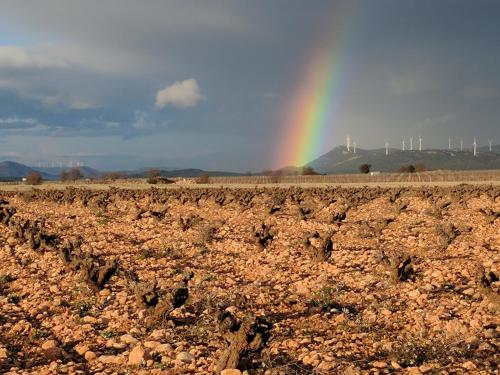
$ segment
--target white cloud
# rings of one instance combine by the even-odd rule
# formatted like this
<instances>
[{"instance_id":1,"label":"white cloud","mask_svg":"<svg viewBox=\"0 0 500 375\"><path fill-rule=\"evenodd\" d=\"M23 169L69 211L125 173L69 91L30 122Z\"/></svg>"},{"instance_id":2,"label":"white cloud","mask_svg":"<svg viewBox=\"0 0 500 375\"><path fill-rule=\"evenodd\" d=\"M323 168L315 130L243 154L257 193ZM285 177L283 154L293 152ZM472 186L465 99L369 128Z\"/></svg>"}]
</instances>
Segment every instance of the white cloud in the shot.
<instances>
[{"instance_id":1,"label":"white cloud","mask_svg":"<svg viewBox=\"0 0 500 375\"><path fill-rule=\"evenodd\" d=\"M8 90L23 99L36 101L37 102L47 109L54 110L62 108L66 109L83 110L99 108L102 106L92 100L84 99L80 97L61 90L60 93L53 95L49 95L40 90L36 83L25 80L0 79L0 89Z\"/></svg>"},{"instance_id":2,"label":"white cloud","mask_svg":"<svg viewBox=\"0 0 500 375\"><path fill-rule=\"evenodd\" d=\"M196 106L203 98L200 92L196 79L188 79L183 81L179 81L157 92L156 99L156 108L162 109L169 105L178 108L186 108Z\"/></svg>"},{"instance_id":3,"label":"white cloud","mask_svg":"<svg viewBox=\"0 0 500 375\"><path fill-rule=\"evenodd\" d=\"M39 122L32 118L22 118L14 117L11 117L7 118L0 118L0 125L4 125L21 124L33 125Z\"/></svg>"},{"instance_id":4,"label":"white cloud","mask_svg":"<svg viewBox=\"0 0 500 375\"><path fill-rule=\"evenodd\" d=\"M0 68L7 69L33 69L56 68L63 68L69 66L69 62L63 57L59 55L49 46L24 47L24 48L12 45L7 46L0 46Z\"/></svg>"},{"instance_id":5,"label":"white cloud","mask_svg":"<svg viewBox=\"0 0 500 375\"><path fill-rule=\"evenodd\" d=\"M36 119L32 118L9 117L5 118L0 118L0 131L4 133L18 133L19 131L28 132L32 132L47 131L50 127L47 125L40 122Z\"/></svg>"}]
</instances>

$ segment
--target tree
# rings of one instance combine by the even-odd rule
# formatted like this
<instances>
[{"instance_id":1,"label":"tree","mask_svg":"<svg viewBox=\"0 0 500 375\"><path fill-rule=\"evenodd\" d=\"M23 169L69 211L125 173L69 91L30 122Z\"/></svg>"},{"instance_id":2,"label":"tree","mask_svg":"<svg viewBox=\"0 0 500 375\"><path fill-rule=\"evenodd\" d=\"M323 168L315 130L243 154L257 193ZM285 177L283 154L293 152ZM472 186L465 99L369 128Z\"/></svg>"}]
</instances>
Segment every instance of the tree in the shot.
<instances>
[{"instance_id":1,"label":"tree","mask_svg":"<svg viewBox=\"0 0 500 375\"><path fill-rule=\"evenodd\" d=\"M398 170L399 173L414 173L416 170L415 166L410 164L411 165L402 165Z\"/></svg>"},{"instance_id":2,"label":"tree","mask_svg":"<svg viewBox=\"0 0 500 375\"><path fill-rule=\"evenodd\" d=\"M83 177L79 168L71 168L70 170L66 172L67 174L67 180L71 181L75 181Z\"/></svg>"},{"instance_id":3,"label":"tree","mask_svg":"<svg viewBox=\"0 0 500 375\"><path fill-rule=\"evenodd\" d=\"M155 178L160 176L161 175L160 170L156 169L149 169L147 173L148 178Z\"/></svg>"},{"instance_id":4,"label":"tree","mask_svg":"<svg viewBox=\"0 0 500 375\"><path fill-rule=\"evenodd\" d=\"M39 185L41 184L43 180L41 174L37 172L29 172L26 177L26 183L29 185Z\"/></svg>"},{"instance_id":5,"label":"tree","mask_svg":"<svg viewBox=\"0 0 500 375\"><path fill-rule=\"evenodd\" d=\"M67 172L63 170L61 170L59 174L60 180L63 181L63 182L68 180L68 172Z\"/></svg>"},{"instance_id":6,"label":"tree","mask_svg":"<svg viewBox=\"0 0 500 375\"><path fill-rule=\"evenodd\" d=\"M147 174L148 177L147 182L151 184L156 184L158 181L158 176L159 178L161 174L159 170L157 169L149 169L147 173Z\"/></svg>"},{"instance_id":7,"label":"tree","mask_svg":"<svg viewBox=\"0 0 500 375\"><path fill-rule=\"evenodd\" d=\"M416 172L423 172L427 170L426 165L422 163L418 163L415 167L416 168Z\"/></svg>"},{"instance_id":8,"label":"tree","mask_svg":"<svg viewBox=\"0 0 500 375\"><path fill-rule=\"evenodd\" d=\"M196 180L196 183L199 184L206 184L210 183L210 179L209 174L205 172L206 173L202 173Z\"/></svg>"},{"instance_id":9,"label":"tree","mask_svg":"<svg viewBox=\"0 0 500 375\"><path fill-rule=\"evenodd\" d=\"M318 175L318 174L314 169L313 167L307 166L302 169L302 174L303 176L312 175Z\"/></svg>"},{"instance_id":10,"label":"tree","mask_svg":"<svg viewBox=\"0 0 500 375\"><path fill-rule=\"evenodd\" d=\"M371 166L370 164L365 164L367 163L360 165L359 169L361 173L368 174L370 172Z\"/></svg>"}]
</instances>

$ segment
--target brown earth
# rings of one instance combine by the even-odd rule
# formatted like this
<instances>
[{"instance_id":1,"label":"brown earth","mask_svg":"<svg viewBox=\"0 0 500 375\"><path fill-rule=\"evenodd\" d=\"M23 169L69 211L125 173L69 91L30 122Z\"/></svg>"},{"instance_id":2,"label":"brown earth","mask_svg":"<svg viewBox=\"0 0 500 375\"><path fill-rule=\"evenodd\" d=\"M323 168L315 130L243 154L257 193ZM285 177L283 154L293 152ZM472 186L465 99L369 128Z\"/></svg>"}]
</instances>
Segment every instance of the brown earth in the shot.
<instances>
[{"instance_id":1,"label":"brown earth","mask_svg":"<svg viewBox=\"0 0 500 375\"><path fill-rule=\"evenodd\" d=\"M498 374L499 353L500 187L491 185L460 185L447 187L363 188L209 189L91 190L36 190L25 192L3 192L0 196L0 372L15 374L136 374L384 374Z\"/></svg>"}]
</instances>

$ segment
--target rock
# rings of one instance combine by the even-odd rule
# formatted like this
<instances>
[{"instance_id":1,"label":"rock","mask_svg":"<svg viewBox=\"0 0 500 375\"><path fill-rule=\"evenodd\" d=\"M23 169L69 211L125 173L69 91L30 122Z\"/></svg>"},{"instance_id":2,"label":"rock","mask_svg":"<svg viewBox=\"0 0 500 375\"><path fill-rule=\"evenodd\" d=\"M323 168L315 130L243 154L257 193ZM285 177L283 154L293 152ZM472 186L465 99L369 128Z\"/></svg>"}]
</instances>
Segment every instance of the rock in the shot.
<instances>
[{"instance_id":1,"label":"rock","mask_svg":"<svg viewBox=\"0 0 500 375\"><path fill-rule=\"evenodd\" d=\"M82 321L88 324L96 324L98 323L98 319L94 318L96 317L88 316L89 315L82 317Z\"/></svg>"},{"instance_id":2,"label":"rock","mask_svg":"<svg viewBox=\"0 0 500 375\"><path fill-rule=\"evenodd\" d=\"M176 359L181 361L185 363L190 363L194 360L194 356L188 352L187 352L184 351L177 354Z\"/></svg>"},{"instance_id":3,"label":"rock","mask_svg":"<svg viewBox=\"0 0 500 375\"><path fill-rule=\"evenodd\" d=\"M145 341L144 343L144 347L151 349L154 349L161 345L161 343L157 341Z\"/></svg>"},{"instance_id":4,"label":"rock","mask_svg":"<svg viewBox=\"0 0 500 375\"><path fill-rule=\"evenodd\" d=\"M394 361L393 362L392 360L391 365L395 370L398 370L402 368L399 364L398 362Z\"/></svg>"},{"instance_id":5,"label":"rock","mask_svg":"<svg viewBox=\"0 0 500 375\"><path fill-rule=\"evenodd\" d=\"M74 347L75 352L78 354L83 356L85 353L89 351L89 347L88 346L83 344L79 344Z\"/></svg>"},{"instance_id":6,"label":"rock","mask_svg":"<svg viewBox=\"0 0 500 375\"><path fill-rule=\"evenodd\" d=\"M419 299L417 298L421 295L420 294L419 290L413 290L409 292L408 295L409 298L414 300Z\"/></svg>"},{"instance_id":7,"label":"rock","mask_svg":"<svg viewBox=\"0 0 500 375\"><path fill-rule=\"evenodd\" d=\"M375 368L380 369L385 368L387 367L387 363L382 361L375 361L377 362L373 362L372 365Z\"/></svg>"},{"instance_id":8,"label":"rock","mask_svg":"<svg viewBox=\"0 0 500 375\"><path fill-rule=\"evenodd\" d=\"M171 344L165 343L167 344L162 344L155 347L155 351L159 353L169 353L173 351L174 350Z\"/></svg>"},{"instance_id":9,"label":"rock","mask_svg":"<svg viewBox=\"0 0 500 375\"><path fill-rule=\"evenodd\" d=\"M473 288L469 288L465 290L464 289L463 294L469 296L473 296L475 294L475 290Z\"/></svg>"},{"instance_id":10,"label":"rock","mask_svg":"<svg viewBox=\"0 0 500 375\"><path fill-rule=\"evenodd\" d=\"M435 367L435 365L431 364L423 364L425 365L421 365L419 368L420 371L425 374L431 372Z\"/></svg>"},{"instance_id":11,"label":"rock","mask_svg":"<svg viewBox=\"0 0 500 375\"><path fill-rule=\"evenodd\" d=\"M464 363L463 362L462 367L470 371L474 370L476 369L476 365L472 362L470 361L468 361Z\"/></svg>"},{"instance_id":12,"label":"rock","mask_svg":"<svg viewBox=\"0 0 500 375\"><path fill-rule=\"evenodd\" d=\"M101 355L97 360L102 363L107 364L121 364L122 360L119 356L107 355Z\"/></svg>"},{"instance_id":13,"label":"rock","mask_svg":"<svg viewBox=\"0 0 500 375\"><path fill-rule=\"evenodd\" d=\"M418 367L411 367L407 368L407 374L410 375L421 375L422 373L419 369Z\"/></svg>"},{"instance_id":14,"label":"rock","mask_svg":"<svg viewBox=\"0 0 500 375\"><path fill-rule=\"evenodd\" d=\"M242 372L240 370L236 369L226 369L221 371L220 375L242 375Z\"/></svg>"},{"instance_id":15,"label":"rock","mask_svg":"<svg viewBox=\"0 0 500 375\"><path fill-rule=\"evenodd\" d=\"M44 357L48 359L54 361L58 359L62 356L63 352L62 349L58 348L50 348L44 350Z\"/></svg>"},{"instance_id":16,"label":"rock","mask_svg":"<svg viewBox=\"0 0 500 375\"><path fill-rule=\"evenodd\" d=\"M487 329L484 334L485 338L491 339L496 337L496 331L493 329Z\"/></svg>"},{"instance_id":17,"label":"rock","mask_svg":"<svg viewBox=\"0 0 500 375\"><path fill-rule=\"evenodd\" d=\"M54 294L58 293L59 292L59 288L55 285L51 285L49 288L49 291Z\"/></svg>"},{"instance_id":18,"label":"rock","mask_svg":"<svg viewBox=\"0 0 500 375\"><path fill-rule=\"evenodd\" d=\"M138 341L138 340L131 335L129 334L125 334L120 337L120 341L127 344L134 345L139 342Z\"/></svg>"},{"instance_id":19,"label":"rock","mask_svg":"<svg viewBox=\"0 0 500 375\"><path fill-rule=\"evenodd\" d=\"M291 349L296 349L300 346L298 342L295 340L290 339L290 340L287 341L287 347Z\"/></svg>"},{"instance_id":20,"label":"rock","mask_svg":"<svg viewBox=\"0 0 500 375\"><path fill-rule=\"evenodd\" d=\"M151 358L149 351L150 350L144 349L142 345L136 345L131 351L129 355L128 362L129 365L140 365L144 363Z\"/></svg>"},{"instance_id":21,"label":"rock","mask_svg":"<svg viewBox=\"0 0 500 375\"><path fill-rule=\"evenodd\" d=\"M165 330L163 329L155 329L157 330L153 330L149 336L150 339L156 341L158 341L164 338L165 336Z\"/></svg>"},{"instance_id":22,"label":"rock","mask_svg":"<svg viewBox=\"0 0 500 375\"><path fill-rule=\"evenodd\" d=\"M94 361L97 357L97 355L92 351L87 351L86 353L85 351L84 357L86 361L90 362Z\"/></svg>"},{"instance_id":23,"label":"rock","mask_svg":"<svg viewBox=\"0 0 500 375\"><path fill-rule=\"evenodd\" d=\"M391 317L392 313L390 310L384 308L380 310L380 313L385 316L387 317Z\"/></svg>"},{"instance_id":24,"label":"rock","mask_svg":"<svg viewBox=\"0 0 500 375\"><path fill-rule=\"evenodd\" d=\"M45 350L51 349L58 348L58 342L55 340L47 340L42 344L41 348Z\"/></svg>"},{"instance_id":25,"label":"rock","mask_svg":"<svg viewBox=\"0 0 500 375\"><path fill-rule=\"evenodd\" d=\"M8 357L8 353L7 349L2 347L1 349L0 347L0 360L7 359Z\"/></svg>"}]
</instances>

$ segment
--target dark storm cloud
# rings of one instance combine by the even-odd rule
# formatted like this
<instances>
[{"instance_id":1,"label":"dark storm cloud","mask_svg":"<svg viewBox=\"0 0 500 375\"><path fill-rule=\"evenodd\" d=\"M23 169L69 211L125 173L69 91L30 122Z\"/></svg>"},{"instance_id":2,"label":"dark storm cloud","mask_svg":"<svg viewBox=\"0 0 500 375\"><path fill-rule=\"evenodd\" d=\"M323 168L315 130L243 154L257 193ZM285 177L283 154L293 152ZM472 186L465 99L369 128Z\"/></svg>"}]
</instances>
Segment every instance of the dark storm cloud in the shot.
<instances>
[{"instance_id":1,"label":"dark storm cloud","mask_svg":"<svg viewBox=\"0 0 500 375\"><path fill-rule=\"evenodd\" d=\"M361 147L381 147L387 138L395 145L402 137L422 135L430 148L447 144L448 135L465 138L495 139L500 143L500 78L497 72L500 61L498 44L500 7L497 1L357 1L283 0L250 2L244 1L150 1L114 0L106 1L4 0L0 11L0 138L7 142L13 155L31 144L36 159L36 137L51 137L53 153L69 152L70 144L75 154L104 156L112 139L112 155L129 155L128 161L173 163L220 169L259 169L268 167L276 148L278 133L311 51L324 39L324 30L338 27L335 14L350 14L342 24L343 46L339 51L344 87L335 94L340 107L334 120L331 145L341 144L347 132L353 135ZM109 157L114 163L121 158ZM92 161L99 167L98 157Z\"/></svg>"}]
</instances>

